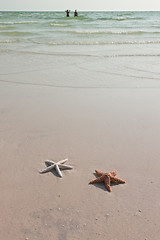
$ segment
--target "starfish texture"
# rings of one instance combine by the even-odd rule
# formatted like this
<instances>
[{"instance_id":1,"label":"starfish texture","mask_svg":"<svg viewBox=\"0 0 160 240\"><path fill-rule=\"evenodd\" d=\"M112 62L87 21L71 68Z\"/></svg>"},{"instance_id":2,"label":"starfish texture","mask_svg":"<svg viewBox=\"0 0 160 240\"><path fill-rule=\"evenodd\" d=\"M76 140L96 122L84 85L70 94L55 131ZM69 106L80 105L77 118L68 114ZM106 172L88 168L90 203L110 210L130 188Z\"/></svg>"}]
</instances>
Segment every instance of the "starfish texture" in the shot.
<instances>
[{"instance_id":1,"label":"starfish texture","mask_svg":"<svg viewBox=\"0 0 160 240\"><path fill-rule=\"evenodd\" d=\"M94 180L90 181L90 183L95 183L104 182L105 184L106 189L109 191L111 191L110 183L112 182L115 183L125 183L125 181L116 177L115 177L117 173L116 171L107 173L104 173L97 170L95 170L95 171L97 175L99 177Z\"/></svg>"},{"instance_id":2,"label":"starfish texture","mask_svg":"<svg viewBox=\"0 0 160 240\"><path fill-rule=\"evenodd\" d=\"M60 169L71 169L74 167L67 165L63 164L69 159L65 159L63 160L58 161L60 162L56 162L49 160L47 160L45 161L46 165L49 165L47 168L39 172L42 174L50 171L54 169L55 169L59 176L62 177L62 173L61 173Z\"/></svg>"}]
</instances>

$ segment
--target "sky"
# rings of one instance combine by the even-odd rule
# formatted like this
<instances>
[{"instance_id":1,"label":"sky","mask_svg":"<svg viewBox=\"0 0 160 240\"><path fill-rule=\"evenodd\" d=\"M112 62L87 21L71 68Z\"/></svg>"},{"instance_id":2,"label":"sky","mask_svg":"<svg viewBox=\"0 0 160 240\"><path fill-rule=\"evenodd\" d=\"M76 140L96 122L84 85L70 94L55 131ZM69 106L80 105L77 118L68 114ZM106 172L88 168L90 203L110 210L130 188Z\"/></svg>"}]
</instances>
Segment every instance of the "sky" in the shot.
<instances>
[{"instance_id":1,"label":"sky","mask_svg":"<svg viewBox=\"0 0 160 240\"><path fill-rule=\"evenodd\" d=\"M138 11L145 10L152 11L150 10L156 11L160 11L160 0L106 0L94 0L90 1L84 0L0 0L0 11L10 10L11 11L19 10L28 11L63 11L66 9L74 10L76 9L80 11L81 10L85 11L90 10L94 10L99 11L97 10L108 11L120 11L127 10L132 11L136 10Z\"/></svg>"}]
</instances>

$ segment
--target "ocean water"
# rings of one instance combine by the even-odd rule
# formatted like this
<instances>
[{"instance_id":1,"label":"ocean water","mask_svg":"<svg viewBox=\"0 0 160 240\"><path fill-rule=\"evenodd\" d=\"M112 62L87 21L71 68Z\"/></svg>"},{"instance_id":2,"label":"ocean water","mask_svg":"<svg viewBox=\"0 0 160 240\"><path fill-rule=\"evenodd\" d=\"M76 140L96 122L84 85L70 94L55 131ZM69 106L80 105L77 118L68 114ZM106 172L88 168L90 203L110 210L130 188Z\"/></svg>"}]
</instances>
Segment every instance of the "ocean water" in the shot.
<instances>
[{"instance_id":1,"label":"ocean water","mask_svg":"<svg viewBox=\"0 0 160 240\"><path fill-rule=\"evenodd\" d=\"M70 75L67 63L70 62L70 68L76 63L76 71L72 74L75 76L77 74L83 76L83 81L77 78L77 84L71 75L65 86L100 87L114 87L128 86L129 82L131 87L159 87L160 73L159 69L160 55L160 12L79 12L79 17L73 17L73 11L68 19L64 12L0 12L0 46L1 62L2 64L3 58L17 56L17 61L20 65L24 60L26 64L26 72L31 66L31 58L37 58L38 64L45 68L50 66L53 62L58 70L60 63L64 68L64 72ZM55 85L63 86L64 83L60 83L60 77L63 71L56 71L57 80ZM54 80L47 77L48 84L52 85ZM12 63L13 70L18 69L18 64ZM89 79L89 70L93 74L92 78L92 83ZM7 72L1 71L1 76ZM121 81L124 76L125 82ZM42 66L45 60L46 65ZM30 55L30 60L26 54ZM35 55L40 55L39 58ZM93 73L94 70L96 74Z\"/></svg>"}]
</instances>

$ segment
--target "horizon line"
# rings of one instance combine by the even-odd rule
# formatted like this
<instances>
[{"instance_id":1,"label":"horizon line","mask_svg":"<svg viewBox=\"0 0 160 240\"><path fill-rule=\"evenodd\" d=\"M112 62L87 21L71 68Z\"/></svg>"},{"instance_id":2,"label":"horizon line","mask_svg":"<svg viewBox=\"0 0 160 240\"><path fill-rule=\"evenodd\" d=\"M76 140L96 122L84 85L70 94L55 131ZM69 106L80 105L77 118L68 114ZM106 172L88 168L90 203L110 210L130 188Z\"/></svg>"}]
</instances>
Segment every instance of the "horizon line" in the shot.
<instances>
[{"instance_id":1,"label":"horizon line","mask_svg":"<svg viewBox=\"0 0 160 240\"><path fill-rule=\"evenodd\" d=\"M80 12L159 12L160 10L77 10ZM0 10L0 12L64 12L67 10ZM68 10L73 11L75 10L71 10L70 9Z\"/></svg>"}]
</instances>

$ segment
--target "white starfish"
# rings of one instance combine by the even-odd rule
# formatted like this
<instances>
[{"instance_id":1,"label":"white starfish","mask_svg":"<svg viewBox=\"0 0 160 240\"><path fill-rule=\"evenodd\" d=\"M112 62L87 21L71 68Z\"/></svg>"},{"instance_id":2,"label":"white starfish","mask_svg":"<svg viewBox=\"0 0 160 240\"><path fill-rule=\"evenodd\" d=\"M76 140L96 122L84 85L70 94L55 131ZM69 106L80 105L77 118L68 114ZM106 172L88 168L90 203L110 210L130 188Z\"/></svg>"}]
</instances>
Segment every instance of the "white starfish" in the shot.
<instances>
[{"instance_id":1,"label":"white starfish","mask_svg":"<svg viewBox=\"0 0 160 240\"><path fill-rule=\"evenodd\" d=\"M60 160L60 161L56 163L56 162L50 160L46 160L45 163L49 165L47 168L39 172L42 174L50 171L55 168L55 169L60 177L62 177L62 172L61 174L60 168L63 169L71 169L74 167L67 165L63 164L69 159L63 159L65 160Z\"/></svg>"}]
</instances>

